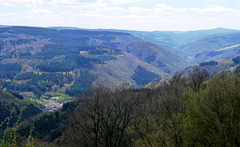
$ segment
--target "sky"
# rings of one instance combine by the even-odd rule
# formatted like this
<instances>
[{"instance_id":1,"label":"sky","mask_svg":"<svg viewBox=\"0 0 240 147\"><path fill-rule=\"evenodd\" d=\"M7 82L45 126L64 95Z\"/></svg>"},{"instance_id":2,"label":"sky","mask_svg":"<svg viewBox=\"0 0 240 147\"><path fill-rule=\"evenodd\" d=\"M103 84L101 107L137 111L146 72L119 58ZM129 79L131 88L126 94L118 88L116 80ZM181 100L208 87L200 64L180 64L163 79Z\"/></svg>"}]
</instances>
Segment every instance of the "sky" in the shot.
<instances>
[{"instance_id":1,"label":"sky","mask_svg":"<svg viewBox=\"0 0 240 147\"><path fill-rule=\"evenodd\" d=\"M240 29L240 0L0 0L0 25L31 26L49 27L52 26L63 26L84 28L93 29L120 29L146 31L187 31L194 30L211 29L221 27L235 29Z\"/></svg>"}]
</instances>

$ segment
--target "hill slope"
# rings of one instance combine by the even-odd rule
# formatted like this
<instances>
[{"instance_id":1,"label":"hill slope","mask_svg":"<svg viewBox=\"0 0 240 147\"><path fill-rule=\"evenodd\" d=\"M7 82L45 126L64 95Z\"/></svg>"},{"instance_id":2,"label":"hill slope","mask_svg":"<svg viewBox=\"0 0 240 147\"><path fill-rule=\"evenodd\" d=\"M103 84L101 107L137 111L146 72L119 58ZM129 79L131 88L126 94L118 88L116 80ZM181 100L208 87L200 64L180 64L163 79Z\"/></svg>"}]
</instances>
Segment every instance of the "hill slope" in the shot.
<instances>
[{"instance_id":1,"label":"hill slope","mask_svg":"<svg viewBox=\"0 0 240 147\"><path fill-rule=\"evenodd\" d=\"M194 62L198 63L210 61L215 61L224 59L228 59L233 58L239 55L240 55L240 46L239 44L235 44L235 45L228 46L223 48L211 51L206 52L199 54L195 57Z\"/></svg>"},{"instance_id":2,"label":"hill slope","mask_svg":"<svg viewBox=\"0 0 240 147\"><path fill-rule=\"evenodd\" d=\"M193 66L189 67L184 70L183 71L184 74L189 73L194 70L194 69L199 68L203 69L209 73L211 77L212 76L215 75L223 71L230 72L239 72L240 70L240 56L237 56L237 57L224 60L214 61L203 62L198 65Z\"/></svg>"},{"instance_id":3,"label":"hill slope","mask_svg":"<svg viewBox=\"0 0 240 147\"><path fill-rule=\"evenodd\" d=\"M93 84L104 84L112 86L116 86L125 83L133 84L137 86L143 86L154 79L185 68L188 64L180 57L171 53L158 45L145 41L139 38L126 33L101 31L73 30L62 30L41 28L29 27L5 27L0 29L0 72L3 76L4 80L3 85L5 89L21 92L25 97L34 98L47 98L54 97L65 98L81 93ZM142 72L150 76L140 78Z\"/></svg>"},{"instance_id":4,"label":"hill slope","mask_svg":"<svg viewBox=\"0 0 240 147\"><path fill-rule=\"evenodd\" d=\"M212 35L199 40L186 45L184 47L180 48L181 53L187 57L190 58L194 58L198 55L202 53L212 51L217 50L234 45L235 45L240 43L240 34L238 33L233 33L235 34L216 35Z\"/></svg>"}]
</instances>

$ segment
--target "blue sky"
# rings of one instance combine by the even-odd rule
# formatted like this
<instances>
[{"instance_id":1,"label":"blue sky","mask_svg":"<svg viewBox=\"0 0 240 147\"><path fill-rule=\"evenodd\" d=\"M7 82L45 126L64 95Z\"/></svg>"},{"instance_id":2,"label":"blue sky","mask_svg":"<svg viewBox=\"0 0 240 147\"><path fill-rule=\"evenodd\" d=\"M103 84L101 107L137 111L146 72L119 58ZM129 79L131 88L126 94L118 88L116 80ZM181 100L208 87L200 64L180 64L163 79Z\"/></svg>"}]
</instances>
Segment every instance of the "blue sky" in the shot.
<instances>
[{"instance_id":1,"label":"blue sky","mask_svg":"<svg viewBox=\"0 0 240 147\"><path fill-rule=\"evenodd\" d=\"M169 30L174 31L182 31L206 29L221 27L236 29L240 29L240 0L0 0L0 25L10 25L33 26L41 26L45 27L52 26L66 26L95 29L99 28L106 29L123 29L149 31L165 31Z\"/></svg>"}]
</instances>

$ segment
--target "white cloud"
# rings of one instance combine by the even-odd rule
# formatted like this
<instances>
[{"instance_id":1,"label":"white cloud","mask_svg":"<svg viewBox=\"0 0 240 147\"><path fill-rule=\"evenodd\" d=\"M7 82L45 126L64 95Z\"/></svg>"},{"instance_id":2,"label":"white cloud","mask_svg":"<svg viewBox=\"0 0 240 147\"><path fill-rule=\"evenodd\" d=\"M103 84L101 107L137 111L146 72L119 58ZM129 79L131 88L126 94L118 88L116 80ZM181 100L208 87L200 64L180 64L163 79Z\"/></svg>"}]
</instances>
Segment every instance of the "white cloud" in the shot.
<instances>
[{"instance_id":1,"label":"white cloud","mask_svg":"<svg viewBox=\"0 0 240 147\"><path fill-rule=\"evenodd\" d=\"M145 1L150 1L148 0L106 0L106 2L113 4L121 4L134 3Z\"/></svg>"},{"instance_id":2,"label":"white cloud","mask_svg":"<svg viewBox=\"0 0 240 147\"><path fill-rule=\"evenodd\" d=\"M208 2L214 2L219 0L204 0Z\"/></svg>"},{"instance_id":3,"label":"white cloud","mask_svg":"<svg viewBox=\"0 0 240 147\"><path fill-rule=\"evenodd\" d=\"M76 1L74 0L53 0L48 3L50 4L56 5L59 4L70 4Z\"/></svg>"},{"instance_id":4,"label":"white cloud","mask_svg":"<svg viewBox=\"0 0 240 147\"><path fill-rule=\"evenodd\" d=\"M73 5L88 4L95 3L99 2L101 0L51 0L49 3L49 4L54 5L68 5L66 6Z\"/></svg>"},{"instance_id":5,"label":"white cloud","mask_svg":"<svg viewBox=\"0 0 240 147\"><path fill-rule=\"evenodd\" d=\"M39 4L43 4L44 3L43 0L22 0L23 1L22 2L32 5L33 4L34 5ZM18 0L20 1L22 1L20 0Z\"/></svg>"},{"instance_id":6,"label":"white cloud","mask_svg":"<svg viewBox=\"0 0 240 147\"><path fill-rule=\"evenodd\" d=\"M32 10L28 10L24 13L27 14L36 15L40 14L43 15L47 15L52 14L52 11L51 11L47 9L30 9Z\"/></svg>"},{"instance_id":7,"label":"white cloud","mask_svg":"<svg viewBox=\"0 0 240 147\"><path fill-rule=\"evenodd\" d=\"M178 11L182 9L178 8L171 7L165 4L158 4L154 7L157 9L163 11Z\"/></svg>"},{"instance_id":8,"label":"white cloud","mask_svg":"<svg viewBox=\"0 0 240 147\"><path fill-rule=\"evenodd\" d=\"M69 6L84 5L90 4L107 5L117 5L122 4L120 5L124 4L135 3L146 1L152 1L150 0L51 0L49 3L49 4L54 5L63 5L67 6L71 5Z\"/></svg>"},{"instance_id":9,"label":"white cloud","mask_svg":"<svg viewBox=\"0 0 240 147\"><path fill-rule=\"evenodd\" d=\"M209 7L201 9L202 8L194 8L190 9L193 11L200 12L235 12L239 11L234 9L228 8L227 8L219 6L209 6Z\"/></svg>"},{"instance_id":10,"label":"white cloud","mask_svg":"<svg viewBox=\"0 0 240 147\"><path fill-rule=\"evenodd\" d=\"M0 5L7 6L16 6L20 4L24 4L26 6L33 5L44 4L44 1L42 0L0 0Z\"/></svg>"},{"instance_id":11,"label":"white cloud","mask_svg":"<svg viewBox=\"0 0 240 147\"><path fill-rule=\"evenodd\" d=\"M211 6L203 8L176 8L169 6L165 4L159 4L154 7L150 8L134 7L127 8L123 8L119 6L111 6L103 5L99 6L95 5L90 5L85 7L81 7L80 10L77 6L76 8L79 12L74 14L75 19L74 24L76 26L88 28L116 28L123 29L146 30L188 30L209 28L224 26L226 20L234 26L236 24L236 20L240 18L239 14L239 10L217 6Z\"/></svg>"},{"instance_id":12,"label":"white cloud","mask_svg":"<svg viewBox=\"0 0 240 147\"><path fill-rule=\"evenodd\" d=\"M18 25L50 26L75 26L85 28L111 28L122 29L145 30L189 30L207 28L212 28L222 26L235 26L240 28L238 20L240 20L240 10L214 5L216 6L208 6L201 8L178 8L168 5L160 3L154 6L143 7L143 6L131 4L124 8L122 4L133 3L143 1L147 2L152 0L90 0L52 0L48 2L46 0L45 5L38 7L32 7L27 10L25 8L22 13L10 13L7 15L4 13L0 14L0 24L9 24L18 23L14 25ZM29 4L35 5L44 3L44 0L0 0L2 2L6 2L6 4Z\"/></svg>"}]
</instances>

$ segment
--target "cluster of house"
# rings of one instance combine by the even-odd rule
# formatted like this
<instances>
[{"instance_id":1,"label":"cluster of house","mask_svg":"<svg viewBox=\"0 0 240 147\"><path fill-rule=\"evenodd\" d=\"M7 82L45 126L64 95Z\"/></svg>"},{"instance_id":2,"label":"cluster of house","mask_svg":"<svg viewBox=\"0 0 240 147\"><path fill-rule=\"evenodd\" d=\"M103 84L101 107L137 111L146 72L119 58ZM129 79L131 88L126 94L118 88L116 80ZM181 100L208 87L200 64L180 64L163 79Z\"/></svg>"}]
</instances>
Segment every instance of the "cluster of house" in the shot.
<instances>
[{"instance_id":1,"label":"cluster of house","mask_svg":"<svg viewBox=\"0 0 240 147\"><path fill-rule=\"evenodd\" d=\"M57 100L59 99L55 97L52 98L48 100L44 99L41 100L44 101L44 104L43 104L45 107L44 111L53 111L57 109L62 108L63 104L64 103L59 103Z\"/></svg>"}]
</instances>

